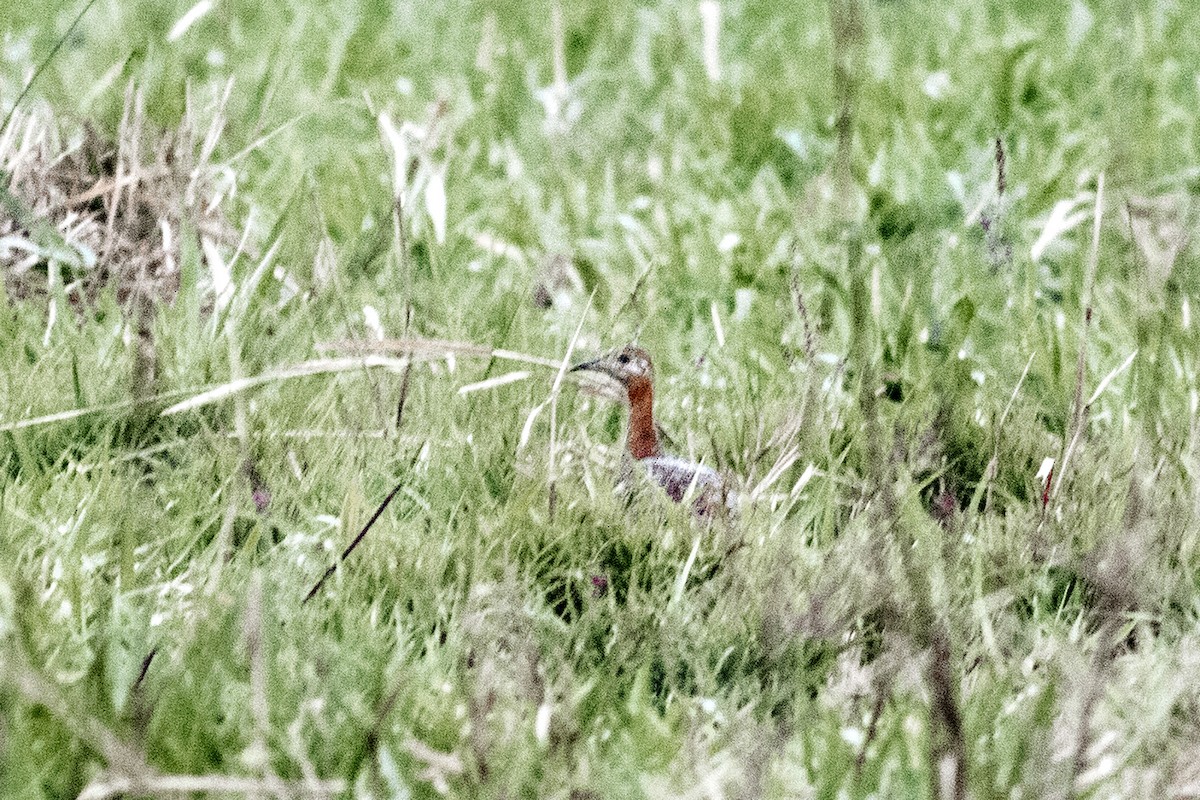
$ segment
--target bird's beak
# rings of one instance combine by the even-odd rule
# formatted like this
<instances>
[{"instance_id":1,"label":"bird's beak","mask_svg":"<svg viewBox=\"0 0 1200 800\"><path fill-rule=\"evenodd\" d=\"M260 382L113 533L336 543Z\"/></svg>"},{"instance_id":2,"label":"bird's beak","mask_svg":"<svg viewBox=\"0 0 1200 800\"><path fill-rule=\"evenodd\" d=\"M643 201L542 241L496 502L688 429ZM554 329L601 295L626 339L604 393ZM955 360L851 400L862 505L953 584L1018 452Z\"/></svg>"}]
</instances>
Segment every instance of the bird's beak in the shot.
<instances>
[{"instance_id":1,"label":"bird's beak","mask_svg":"<svg viewBox=\"0 0 1200 800\"><path fill-rule=\"evenodd\" d=\"M615 371L611 356L606 355L594 359L577 364L570 369L571 372L582 371L588 371L595 372L622 383L620 375Z\"/></svg>"},{"instance_id":2,"label":"bird's beak","mask_svg":"<svg viewBox=\"0 0 1200 800\"><path fill-rule=\"evenodd\" d=\"M594 371L605 372L601 363L603 359L601 358L597 358L591 360L585 361L572 366L569 371L572 372L589 370Z\"/></svg>"}]
</instances>

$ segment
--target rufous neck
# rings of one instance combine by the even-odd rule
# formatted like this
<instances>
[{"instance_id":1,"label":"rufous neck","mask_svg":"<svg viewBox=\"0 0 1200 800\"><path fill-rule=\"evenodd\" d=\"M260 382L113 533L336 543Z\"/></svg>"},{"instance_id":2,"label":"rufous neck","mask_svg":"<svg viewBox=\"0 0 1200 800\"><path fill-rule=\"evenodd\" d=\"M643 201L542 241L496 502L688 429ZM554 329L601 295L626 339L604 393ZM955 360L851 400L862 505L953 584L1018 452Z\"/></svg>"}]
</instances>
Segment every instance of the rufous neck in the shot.
<instances>
[{"instance_id":1,"label":"rufous neck","mask_svg":"<svg viewBox=\"0 0 1200 800\"><path fill-rule=\"evenodd\" d=\"M650 380L643 378L636 378L628 383L627 387L630 411L627 445L630 454L635 460L662 455L653 415L653 389Z\"/></svg>"}]
</instances>

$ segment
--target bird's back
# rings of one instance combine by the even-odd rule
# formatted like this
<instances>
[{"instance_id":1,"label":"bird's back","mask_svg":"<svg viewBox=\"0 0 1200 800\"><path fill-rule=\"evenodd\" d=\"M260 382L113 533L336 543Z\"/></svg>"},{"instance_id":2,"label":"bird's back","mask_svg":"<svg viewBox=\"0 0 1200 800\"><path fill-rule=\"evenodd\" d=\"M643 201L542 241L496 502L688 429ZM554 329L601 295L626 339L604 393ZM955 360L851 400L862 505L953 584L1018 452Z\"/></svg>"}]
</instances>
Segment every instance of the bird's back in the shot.
<instances>
[{"instance_id":1,"label":"bird's back","mask_svg":"<svg viewBox=\"0 0 1200 800\"><path fill-rule=\"evenodd\" d=\"M733 510L737 499L727 488L720 474L709 467L672 456L661 455L644 458L638 461L674 502L681 502L691 489L694 509L699 516L710 516L723 508Z\"/></svg>"}]
</instances>

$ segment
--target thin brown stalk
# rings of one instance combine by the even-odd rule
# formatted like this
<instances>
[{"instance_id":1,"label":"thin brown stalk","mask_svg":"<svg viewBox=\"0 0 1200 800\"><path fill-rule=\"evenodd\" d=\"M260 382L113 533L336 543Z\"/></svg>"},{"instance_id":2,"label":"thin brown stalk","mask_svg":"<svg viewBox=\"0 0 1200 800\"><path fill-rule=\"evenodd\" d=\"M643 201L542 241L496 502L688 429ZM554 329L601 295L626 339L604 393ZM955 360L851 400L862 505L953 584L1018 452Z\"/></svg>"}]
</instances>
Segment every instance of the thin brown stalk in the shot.
<instances>
[{"instance_id":1,"label":"thin brown stalk","mask_svg":"<svg viewBox=\"0 0 1200 800\"><path fill-rule=\"evenodd\" d=\"M1006 422L1017 397L1030 369L1036 353L1031 353L1021 375L1018 380L995 428L993 454L985 470L986 491L983 499L984 509L991 508L994 483L999 467L999 454L1001 439ZM977 503L973 503L969 510L971 517L978 512Z\"/></svg>"},{"instance_id":2,"label":"thin brown stalk","mask_svg":"<svg viewBox=\"0 0 1200 800\"><path fill-rule=\"evenodd\" d=\"M865 37L864 14L860 0L830 0L830 13L833 48L832 58L834 91L838 108L835 124L837 135L837 166L844 180L849 182L854 118L861 75L862 48Z\"/></svg>"},{"instance_id":3,"label":"thin brown stalk","mask_svg":"<svg viewBox=\"0 0 1200 800\"><path fill-rule=\"evenodd\" d=\"M1107 615L1097 635L1097 647L1085 682L1086 686L1077 724L1075 747L1072 755L1071 772L1066 787L1066 797L1074 798L1081 794L1076 786L1079 776L1086 771L1088 764L1087 752L1091 742L1091 722L1107 688L1112 656L1110 649L1115 639L1120 623L1119 615L1112 613Z\"/></svg>"},{"instance_id":4,"label":"thin brown stalk","mask_svg":"<svg viewBox=\"0 0 1200 800\"><path fill-rule=\"evenodd\" d=\"M876 687L876 694L864 740L855 760L854 775L856 784L860 779L867 755L867 751L878 735L878 725L891 694L892 680L888 678L880 682L880 685Z\"/></svg>"},{"instance_id":5,"label":"thin brown stalk","mask_svg":"<svg viewBox=\"0 0 1200 800\"><path fill-rule=\"evenodd\" d=\"M930 760L933 796L942 800L965 800L967 771L966 746L963 724L952 672L949 638L943 622L935 626L927 673L927 678L930 694Z\"/></svg>"},{"instance_id":6,"label":"thin brown stalk","mask_svg":"<svg viewBox=\"0 0 1200 800\"><path fill-rule=\"evenodd\" d=\"M155 180L172 176L172 170L165 165L159 164L144 169L138 174L130 174L119 179L115 176L99 178L89 189L67 198L50 204L47 209L48 214L62 210L75 208L86 205L97 199L131 187L140 180Z\"/></svg>"},{"instance_id":7,"label":"thin brown stalk","mask_svg":"<svg viewBox=\"0 0 1200 800\"><path fill-rule=\"evenodd\" d=\"M317 581L306 595L301 604L307 604L319 591L327 580L336 572L338 568L351 554L359 545L392 501L405 485L405 481L403 480L396 484L375 511L367 522L351 542L343 551L338 559L330 565L321 578Z\"/></svg>"},{"instance_id":8,"label":"thin brown stalk","mask_svg":"<svg viewBox=\"0 0 1200 800\"><path fill-rule=\"evenodd\" d=\"M1076 367L1075 386L1071 418L1058 471L1059 477L1052 489L1051 497L1055 499L1068 476L1067 470L1070 460L1086 426L1087 408L1083 397L1088 343L1093 313L1092 298L1098 262L1100 232L1103 213L1104 174L1100 173L1097 180L1091 254L1087 265L1082 294L1083 310L1080 335L1080 344Z\"/></svg>"},{"instance_id":9,"label":"thin brown stalk","mask_svg":"<svg viewBox=\"0 0 1200 800\"><path fill-rule=\"evenodd\" d=\"M252 738L248 752L253 754L253 758L245 760L256 762L252 766L261 770L264 777L270 777L274 773L270 770L267 738L270 732L269 708L267 697L267 673L263 645L263 589L261 573L256 572L250 581L244 618L243 632L249 667L250 710L253 723Z\"/></svg>"},{"instance_id":10,"label":"thin brown stalk","mask_svg":"<svg viewBox=\"0 0 1200 800\"><path fill-rule=\"evenodd\" d=\"M997 172L996 180L997 196L1002 199L1007 187L1006 160L1006 155L1002 137L997 136L994 143L995 157Z\"/></svg>"},{"instance_id":11,"label":"thin brown stalk","mask_svg":"<svg viewBox=\"0 0 1200 800\"><path fill-rule=\"evenodd\" d=\"M396 408L395 423L396 432L399 432L403 422L403 416L405 407L409 392L413 361L410 359L404 369L402 375L400 390Z\"/></svg>"}]
</instances>

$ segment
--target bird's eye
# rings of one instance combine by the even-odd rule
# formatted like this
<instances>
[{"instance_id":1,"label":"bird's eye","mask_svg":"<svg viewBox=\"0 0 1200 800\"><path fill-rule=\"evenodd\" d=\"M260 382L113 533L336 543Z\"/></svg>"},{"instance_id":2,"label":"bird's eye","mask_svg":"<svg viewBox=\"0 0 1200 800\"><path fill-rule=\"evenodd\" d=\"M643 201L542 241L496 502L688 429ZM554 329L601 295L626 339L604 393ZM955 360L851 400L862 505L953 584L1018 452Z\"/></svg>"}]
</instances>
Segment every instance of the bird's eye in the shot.
<instances>
[{"instance_id":1,"label":"bird's eye","mask_svg":"<svg viewBox=\"0 0 1200 800\"><path fill-rule=\"evenodd\" d=\"M631 358L626 354L623 353L618 356L618 362L622 364L628 364Z\"/></svg>"}]
</instances>

